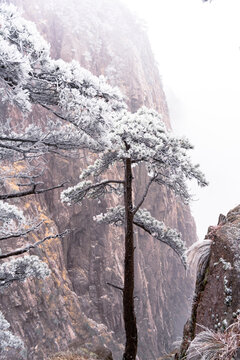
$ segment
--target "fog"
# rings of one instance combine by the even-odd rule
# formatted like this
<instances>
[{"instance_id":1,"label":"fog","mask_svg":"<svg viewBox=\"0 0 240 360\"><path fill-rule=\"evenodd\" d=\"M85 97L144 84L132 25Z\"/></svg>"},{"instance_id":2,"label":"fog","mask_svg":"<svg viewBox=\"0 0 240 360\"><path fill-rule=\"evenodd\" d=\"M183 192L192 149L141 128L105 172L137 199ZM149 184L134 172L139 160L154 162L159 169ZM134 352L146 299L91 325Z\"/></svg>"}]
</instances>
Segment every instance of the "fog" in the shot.
<instances>
[{"instance_id":1,"label":"fog","mask_svg":"<svg viewBox=\"0 0 240 360\"><path fill-rule=\"evenodd\" d=\"M207 4L199 0L123 0L146 24L148 33L159 68L167 98L173 129L178 135L186 135L191 141L195 147L192 153L193 160L200 164L209 182L208 188L200 189L191 184L192 197L191 208L196 221L199 239L203 239L209 225L216 225L220 213L225 214L231 209L240 203L240 163L239 159L240 149L239 137L240 133L240 25L239 17L240 13L240 0L213 0Z\"/></svg>"}]
</instances>

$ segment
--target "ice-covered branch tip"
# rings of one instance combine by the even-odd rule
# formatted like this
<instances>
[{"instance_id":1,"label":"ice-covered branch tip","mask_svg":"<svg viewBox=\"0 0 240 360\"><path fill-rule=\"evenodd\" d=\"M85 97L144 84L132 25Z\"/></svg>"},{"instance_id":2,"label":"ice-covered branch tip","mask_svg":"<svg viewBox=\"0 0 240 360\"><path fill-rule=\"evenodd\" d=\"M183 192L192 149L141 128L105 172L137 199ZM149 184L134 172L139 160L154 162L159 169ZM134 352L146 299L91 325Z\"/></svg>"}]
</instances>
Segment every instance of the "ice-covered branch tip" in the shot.
<instances>
[{"instance_id":1,"label":"ice-covered branch tip","mask_svg":"<svg viewBox=\"0 0 240 360\"><path fill-rule=\"evenodd\" d=\"M0 58L0 84L2 89L3 100L9 100L17 105L23 111L30 111L32 103L41 105L46 107L62 119L65 119L79 128L88 139L103 140L100 135L118 115L118 113L126 109L126 105L123 97L119 90L108 85L103 77L97 77L93 75L88 71L84 69L75 61L68 63L61 60L53 60L50 56L49 45L38 32L34 24L24 19L13 5L0 4L0 45L1 49Z\"/></svg>"},{"instance_id":2,"label":"ice-covered branch tip","mask_svg":"<svg viewBox=\"0 0 240 360\"><path fill-rule=\"evenodd\" d=\"M10 285L14 281L23 281L28 278L34 277L39 279L43 279L48 276L49 276L51 272L47 264L42 261L36 256L26 256L24 257L20 257L4 263L0 265L0 288L4 288ZM10 325L4 317L3 313L0 311L0 353L1 359L4 359L8 352L12 354L12 348L19 352L18 353L16 358L21 359L26 358L24 355L25 351L23 341L18 337L13 334L9 329Z\"/></svg>"},{"instance_id":3,"label":"ice-covered branch tip","mask_svg":"<svg viewBox=\"0 0 240 360\"><path fill-rule=\"evenodd\" d=\"M47 276L49 276L51 272L47 264L40 260L38 256L31 255L33 256L28 256L20 257L4 263L0 265L0 287L4 287L9 285L14 281L23 281L30 277L34 277L39 279L43 279Z\"/></svg>"},{"instance_id":4,"label":"ice-covered branch tip","mask_svg":"<svg viewBox=\"0 0 240 360\"><path fill-rule=\"evenodd\" d=\"M98 159L91 165L90 165L85 169L84 169L80 175L80 179L83 180L90 176L94 176L97 177L104 173L105 171L109 169L109 167L115 163L115 162L120 160L119 154L120 153L116 150L111 151L109 148L99 155Z\"/></svg>"},{"instance_id":5,"label":"ice-covered branch tip","mask_svg":"<svg viewBox=\"0 0 240 360\"><path fill-rule=\"evenodd\" d=\"M9 322L6 320L2 312L0 312L0 354L2 359L6 359L5 357L10 349L14 349L18 351L18 356L20 360L24 356L25 351L23 341L17 336L16 336L9 330L10 326Z\"/></svg>"},{"instance_id":6,"label":"ice-covered branch tip","mask_svg":"<svg viewBox=\"0 0 240 360\"><path fill-rule=\"evenodd\" d=\"M134 216L133 223L144 230L152 236L158 240L166 244L172 248L177 254L180 258L185 268L186 266L186 249L185 244L181 238L181 235L175 230L168 227L161 221L159 221L151 216L150 212L144 209L139 209ZM118 207L108 209L106 213L95 216L94 218L98 223L102 223L113 224L117 226L124 224L124 220L125 212L123 206L116 206Z\"/></svg>"},{"instance_id":7,"label":"ice-covered branch tip","mask_svg":"<svg viewBox=\"0 0 240 360\"><path fill-rule=\"evenodd\" d=\"M21 224L25 222L25 218L23 214L23 211L16 206L15 205L11 205L7 203L0 200L0 221L1 227L4 223L8 223L15 221Z\"/></svg>"}]
</instances>

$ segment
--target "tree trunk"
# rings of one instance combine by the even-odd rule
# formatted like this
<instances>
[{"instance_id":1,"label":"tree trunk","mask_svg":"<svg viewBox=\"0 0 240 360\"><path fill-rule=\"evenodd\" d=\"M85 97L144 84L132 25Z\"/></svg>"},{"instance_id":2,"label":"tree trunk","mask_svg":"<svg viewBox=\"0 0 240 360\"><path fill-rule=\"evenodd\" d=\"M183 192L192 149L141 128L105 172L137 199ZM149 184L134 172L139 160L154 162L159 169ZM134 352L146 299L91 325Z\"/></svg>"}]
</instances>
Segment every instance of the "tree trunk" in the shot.
<instances>
[{"instance_id":1,"label":"tree trunk","mask_svg":"<svg viewBox=\"0 0 240 360\"><path fill-rule=\"evenodd\" d=\"M138 343L137 335L136 318L134 308L134 248L133 225L133 216L132 209L133 211L132 196L132 178L131 159L125 159L125 177L124 194L125 216L125 252L124 275L123 303L124 322L126 338L125 351L123 355L123 360L135 360L137 352L137 341Z\"/></svg>"}]
</instances>

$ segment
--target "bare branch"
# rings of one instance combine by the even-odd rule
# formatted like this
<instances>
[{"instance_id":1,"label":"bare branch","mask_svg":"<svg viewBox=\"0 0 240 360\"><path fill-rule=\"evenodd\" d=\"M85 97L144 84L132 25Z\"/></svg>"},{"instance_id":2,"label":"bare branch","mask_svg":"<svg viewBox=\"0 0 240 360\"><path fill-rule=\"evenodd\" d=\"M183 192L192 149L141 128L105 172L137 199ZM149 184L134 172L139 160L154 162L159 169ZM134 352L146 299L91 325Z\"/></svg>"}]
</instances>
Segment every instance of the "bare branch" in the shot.
<instances>
[{"instance_id":1,"label":"bare branch","mask_svg":"<svg viewBox=\"0 0 240 360\"><path fill-rule=\"evenodd\" d=\"M9 194L4 194L0 195L0 200L4 200L12 198L17 198L26 196L35 194L35 195L47 192L55 189L64 187L65 184L69 182L67 181L66 181L61 184L49 188L43 189L38 189L36 188L39 183L35 184L32 185L32 188L26 191L13 193Z\"/></svg>"},{"instance_id":2,"label":"bare branch","mask_svg":"<svg viewBox=\"0 0 240 360\"><path fill-rule=\"evenodd\" d=\"M35 153L39 151L38 147L32 148L32 146L28 148L23 148L19 147L23 144L31 144L33 145L38 144L42 145L41 144L46 146L48 152L53 152L51 148L59 150L60 149L65 150L69 150L82 148L85 146L79 146L78 144L68 141L70 142L64 141L61 142L57 141L55 142L49 141L45 139L24 138L13 136L15 137L5 136L0 136L0 141L3 143L0 143L0 147L22 153ZM5 144L5 142L9 142L18 143L18 144L19 145L15 146L9 144ZM43 151L41 148L40 150Z\"/></svg>"},{"instance_id":3,"label":"bare branch","mask_svg":"<svg viewBox=\"0 0 240 360\"><path fill-rule=\"evenodd\" d=\"M108 282L107 281L107 285L112 286L112 287L117 289L123 291L123 288Z\"/></svg>"},{"instance_id":4,"label":"bare branch","mask_svg":"<svg viewBox=\"0 0 240 360\"><path fill-rule=\"evenodd\" d=\"M53 235L48 236L37 242L33 244L30 244L22 248L17 249L4 254L0 254L0 259L8 258L13 256L20 255L27 252L32 249L36 248L37 247L46 241L50 239L62 238L64 236L68 233L69 233L69 230L65 230L65 231L59 234Z\"/></svg>"},{"instance_id":5,"label":"bare branch","mask_svg":"<svg viewBox=\"0 0 240 360\"><path fill-rule=\"evenodd\" d=\"M145 200L147 196L149 189L154 180L156 179L157 175L153 177L152 177L148 183L146 187L145 191L142 197L142 198L138 204L133 210L133 212L132 210L133 215L137 212Z\"/></svg>"}]
</instances>

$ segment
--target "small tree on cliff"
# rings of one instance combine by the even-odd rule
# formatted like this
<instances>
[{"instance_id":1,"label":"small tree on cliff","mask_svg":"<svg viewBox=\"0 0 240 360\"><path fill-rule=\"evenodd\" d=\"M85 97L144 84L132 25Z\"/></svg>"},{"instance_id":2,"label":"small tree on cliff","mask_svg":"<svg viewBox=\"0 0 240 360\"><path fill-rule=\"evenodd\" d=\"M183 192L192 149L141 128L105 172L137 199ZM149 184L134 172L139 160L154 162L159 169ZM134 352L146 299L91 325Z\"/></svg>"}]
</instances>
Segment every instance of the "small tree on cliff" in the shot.
<instances>
[{"instance_id":1,"label":"small tree on cliff","mask_svg":"<svg viewBox=\"0 0 240 360\"><path fill-rule=\"evenodd\" d=\"M123 355L124 360L136 359L137 350L137 330L134 304L134 226L138 226L158 240L167 244L178 254L184 266L186 265L185 246L180 234L175 230L169 228L162 222L152 217L150 213L142 207L150 188L153 183L170 188L175 194L180 196L187 203L190 198L186 183L187 179L196 179L200 186L206 186L207 182L197 166L192 165L186 151L193 148L186 139L175 137L168 132L158 113L143 107L134 114L126 112L120 116L111 129L107 141L108 145L96 161L82 172L80 176L81 182L63 191L61 195L62 201L69 204L82 202L85 198L98 199L110 193L114 193L123 198L123 205L108 209L106 213L95 216L96 222L125 226L125 249L124 272L123 303L124 319L126 338L125 351ZM148 173L149 181L138 203L134 204L133 187L133 166L144 164ZM122 179L106 178L106 173L114 163L122 163L124 169ZM90 176L91 180L87 180Z\"/></svg>"}]
</instances>

